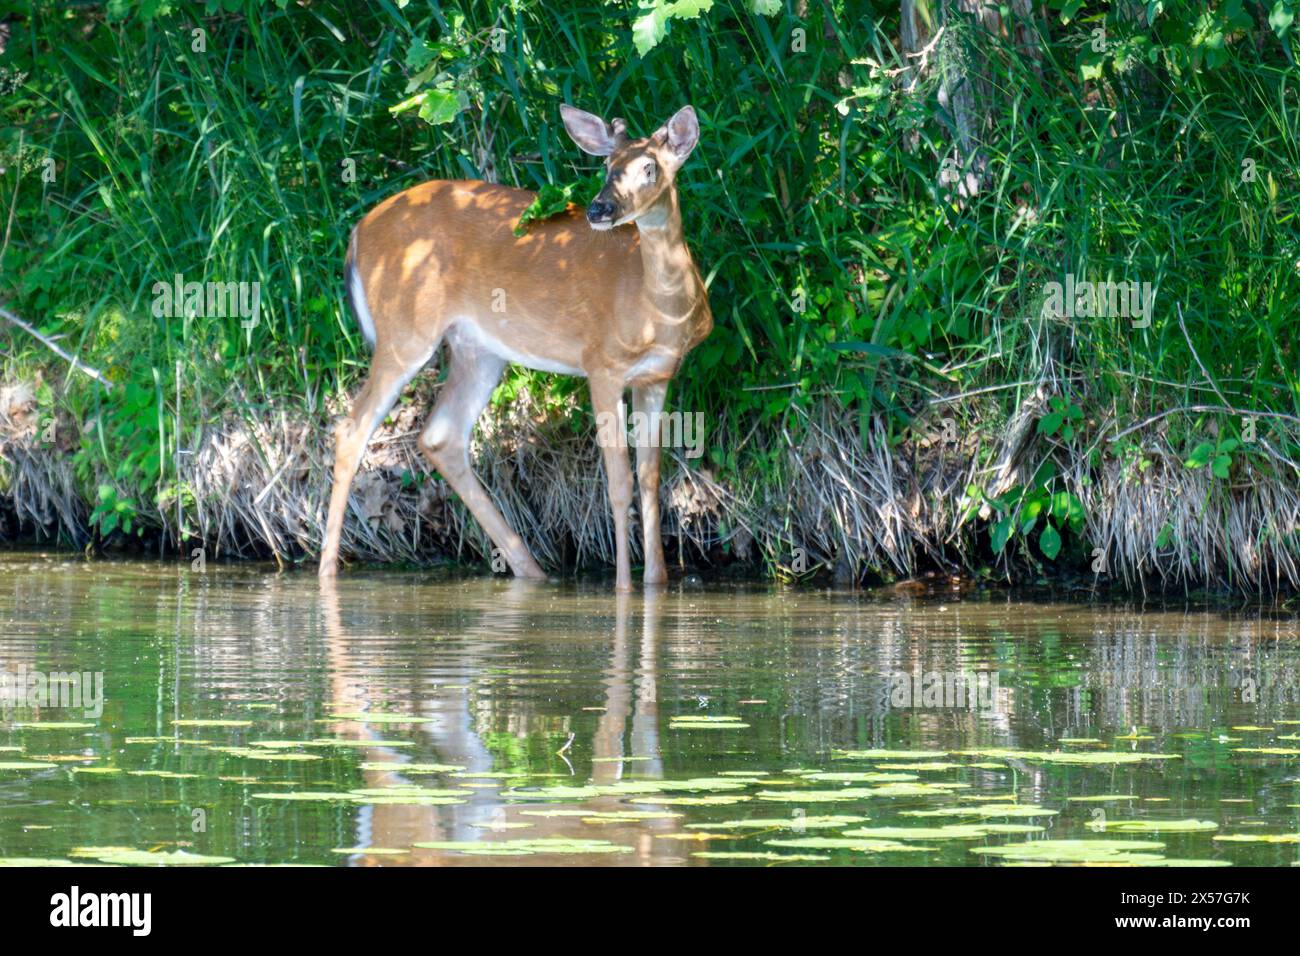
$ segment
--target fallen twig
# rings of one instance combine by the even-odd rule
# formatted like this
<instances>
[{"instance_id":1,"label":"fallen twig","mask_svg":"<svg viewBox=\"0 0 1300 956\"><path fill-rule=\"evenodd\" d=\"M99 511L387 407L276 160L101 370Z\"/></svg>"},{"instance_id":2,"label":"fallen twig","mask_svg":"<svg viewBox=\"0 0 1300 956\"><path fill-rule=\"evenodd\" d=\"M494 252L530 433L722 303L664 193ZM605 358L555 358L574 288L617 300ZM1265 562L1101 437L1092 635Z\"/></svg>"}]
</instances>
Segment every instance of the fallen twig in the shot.
<instances>
[{"instance_id":1,"label":"fallen twig","mask_svg":"<svg viewBox=\"0 0 1300 956\"><path fill-rule=\"evenodd\" d=\"M107 379L97 370L83 363L25 321L7 309L0 307L0 316L11 323L22 329L45 345L56 354L68 362L72 367L85 373L109 390L113 389L113 383Z\"/></svg>"}]
</instances>

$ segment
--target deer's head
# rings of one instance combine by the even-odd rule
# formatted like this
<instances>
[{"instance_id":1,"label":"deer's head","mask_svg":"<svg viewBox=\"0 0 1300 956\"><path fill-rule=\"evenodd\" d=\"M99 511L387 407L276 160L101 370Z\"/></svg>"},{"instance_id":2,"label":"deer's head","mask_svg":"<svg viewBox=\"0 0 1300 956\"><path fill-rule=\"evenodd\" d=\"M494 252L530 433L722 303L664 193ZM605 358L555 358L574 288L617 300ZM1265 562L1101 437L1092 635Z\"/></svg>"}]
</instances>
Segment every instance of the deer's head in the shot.
<instances>
[{"instance_id":1,"label":"deer's head","mask_svg":"<svg viewBox=\"0 0 1300 956\"><path fill-rule=\"evenodd\" d=\"M675 189L675 175L699 141L699 123L693 108L686 105L648 138L628 139L625 120L617 117L610 122L564 103L561 112L565 128L578 146L587 153L606 158L606 177L603 187L587 209L587 218L593 229L604 230L637 220L653 210L661 210L660 201ZM647 215L645 225L651 224Z\"/></svg>"}]
</instances>

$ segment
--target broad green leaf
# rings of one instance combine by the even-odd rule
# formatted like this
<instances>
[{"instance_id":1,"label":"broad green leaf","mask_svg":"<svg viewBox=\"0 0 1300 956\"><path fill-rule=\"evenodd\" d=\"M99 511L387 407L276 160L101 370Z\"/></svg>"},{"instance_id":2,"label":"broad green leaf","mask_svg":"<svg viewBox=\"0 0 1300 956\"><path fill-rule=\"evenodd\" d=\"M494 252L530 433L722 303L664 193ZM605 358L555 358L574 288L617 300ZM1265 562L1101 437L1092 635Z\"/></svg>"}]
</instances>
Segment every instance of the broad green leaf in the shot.
<instances>
[{"instance_id":1,"label":"broad green leaf","mask_svg":"<svg viewBox=\"0 0 1300 956\"><path fill-rule=\"evenodd\" d=\"M1060 551L1062 544L1060 534L1051 523L1046 523L1039 537L1039 547L1043 554L1050 560L1055 560Z\"/></svg>"}]
</instances>

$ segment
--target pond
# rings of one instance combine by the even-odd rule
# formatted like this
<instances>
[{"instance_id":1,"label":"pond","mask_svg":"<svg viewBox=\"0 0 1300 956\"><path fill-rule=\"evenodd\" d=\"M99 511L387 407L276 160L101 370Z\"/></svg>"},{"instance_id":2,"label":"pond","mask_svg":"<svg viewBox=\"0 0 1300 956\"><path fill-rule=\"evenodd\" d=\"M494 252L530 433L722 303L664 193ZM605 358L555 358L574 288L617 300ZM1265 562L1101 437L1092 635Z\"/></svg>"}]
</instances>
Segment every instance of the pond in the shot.
<instances>
[{"instance_id":1,"label":"pond","mask_svg":"<svg viewBox=\"0 0 1300 956\"><path fill-rule=\"evenodd\" d=\"M529 864L668 865L1020 866L1059 863L1293 865L1300 857L1300 651L1295 615L1275 610L1070 602L991 589L861 592L688 582L618 597L603 583L542 583L392 571L346 571L324 592L312 574L260 566L81 560L50 552L0 554L0 857L15 862L488 866Z\"/></svg>"}]
</instances>

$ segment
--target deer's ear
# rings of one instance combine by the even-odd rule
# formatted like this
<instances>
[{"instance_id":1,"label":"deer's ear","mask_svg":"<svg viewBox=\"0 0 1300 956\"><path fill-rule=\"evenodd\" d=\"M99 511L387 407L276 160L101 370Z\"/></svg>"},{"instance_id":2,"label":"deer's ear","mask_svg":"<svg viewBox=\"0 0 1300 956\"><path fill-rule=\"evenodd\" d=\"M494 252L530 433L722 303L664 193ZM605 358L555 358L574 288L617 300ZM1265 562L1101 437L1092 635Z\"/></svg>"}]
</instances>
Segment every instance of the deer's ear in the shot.
<instances>
[{"instance_id":1,"label":"deer's ear","mask_svg":"<svg viewBox=\"0 0 1300 956\"><path fill-rule=\"evenodd\" d=\"M687 105L676 113L654 134L654 138L666 146L676 158L678 165L683 164L698 143L700 130L697 116L692 106Z\"/></svg>"},{"instance_id":2,"label":"deer's ear","mask_svg":"<svg viewBox=\"0 0 1300 956\"><path fill-rule=\"evenodd\" d=\"M600 117L563 103L560 108L562 119L566 130L577 145L586 153L597 156L609 156L616 148L616 137L614 128Z\"/></svg>"}]
</instances>

